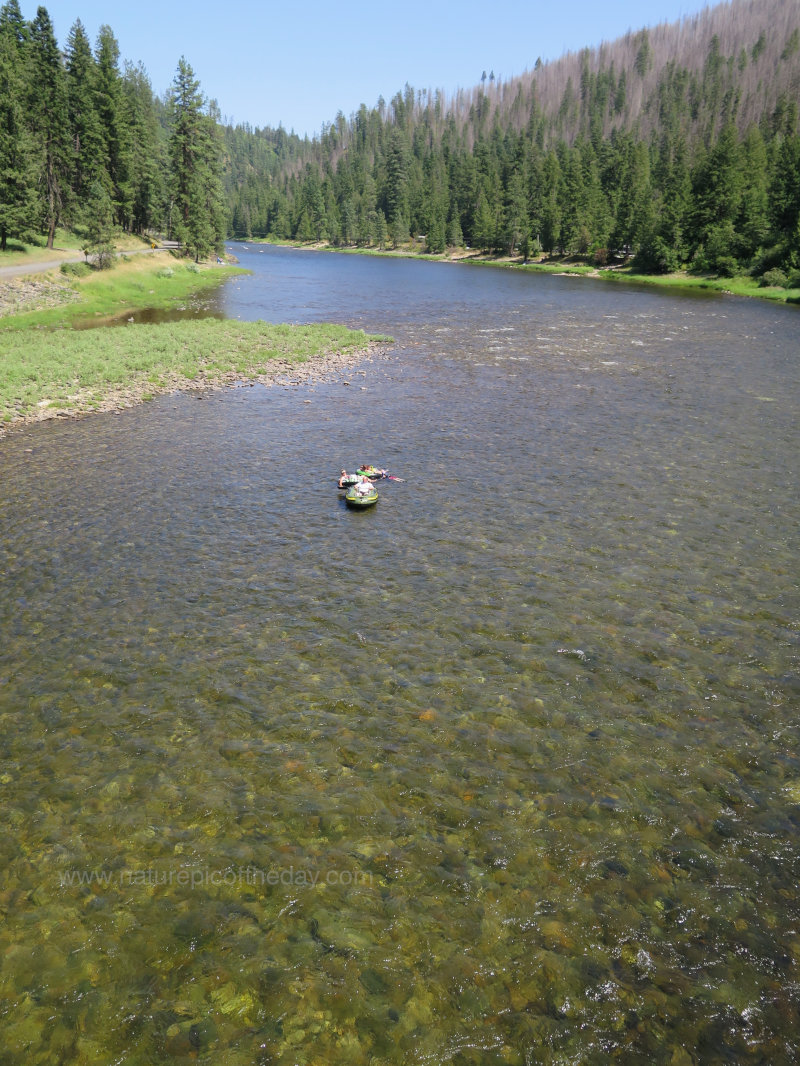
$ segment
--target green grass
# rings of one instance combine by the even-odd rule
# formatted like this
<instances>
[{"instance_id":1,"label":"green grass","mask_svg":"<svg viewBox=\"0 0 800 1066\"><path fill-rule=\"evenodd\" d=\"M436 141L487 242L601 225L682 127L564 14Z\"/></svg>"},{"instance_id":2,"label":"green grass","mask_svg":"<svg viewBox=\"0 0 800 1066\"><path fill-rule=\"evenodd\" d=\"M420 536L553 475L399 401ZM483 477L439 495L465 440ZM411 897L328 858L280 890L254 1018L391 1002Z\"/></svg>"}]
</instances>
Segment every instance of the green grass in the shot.
<instances>
[{"instance_id":1,"label":"green grass","mask_svg":"<svg viewBox=\"0 0 800 1066\"><path fill-rule=\"evenodd\" d=\"M689 289L710 291L782 302L795 302L800 290L760 286L757 280L748 275L744 275L731 278L695 275L684 273L661 275L647 275L637 274L631 270L626 269L619 271L599 270L599 276L605 280L633 282L685 290Z\"/></svg>"},{"instance_id":2,"label":"green grass","mask_svg":"<svg viewBox=\"0 0 800 1066\"><path fill-rule=\"evenodd\" d=\"M44 310L28 312L0 318L0 330L25 330L36 327L51 329L118 318L140 308L164 309L178 306L193 294L214 286L230 276L248 272L232 266L197 266L175 259L168 252L125 258L111 270L93 271L85 277L71 277L71 287L82 297L79 301Z\"/></svg>"},{"instance_id":3,"label":"green grass","mask_svg":"<svg viewBox=\"0 0 800 1066\"><path fill-rule=\"evenodd\" d=\"M54 238L54 249L46 249L46 236L40 236L27 243L9 238L6 252L0 252L0 267L56 260L67 255L71 257L81 252L82 238L71 230L57 229ZM122 252L149 246L149 241L137 236L119 231L114 238L115 247Z\"/></svg>"},{"instance_id":4,"label":"green grass","mask_svg":"<svg viewBox=\"0 0 800 1066\"><path fill-rule=\"evenodd\" d=\"M6 252L0 252L0 267L31 263L38 261L46 261L58 259L65 253L75 254L80 251L81 240L76 235L69 231L59 229L55 232L54 249L46 249L46 238L42 236L35 239L28 243L23 243L12 238L8 240Z\"/></svg>"},{"instance_id":5,"label":"green grass","mask_svg":"<svg viewBox=\"0 0 800 1066\"><path fill-rule=\"evenodd\" d=\"M369 346L367 334L336 325L291 326L252 322L224 321L209 319L153 325L142 325L51 333L40 330L7 332L2 336L3 356L0 378L0 421L7 423L27 418L44 409L88 411L100 405L108 396L121 393L135 400L148 398L165 389L199 381L211 383L235 377L252 378L268 374L277 361L286 364L323 360L329 352L354 353Z\"/></svg>"}]
</instances>

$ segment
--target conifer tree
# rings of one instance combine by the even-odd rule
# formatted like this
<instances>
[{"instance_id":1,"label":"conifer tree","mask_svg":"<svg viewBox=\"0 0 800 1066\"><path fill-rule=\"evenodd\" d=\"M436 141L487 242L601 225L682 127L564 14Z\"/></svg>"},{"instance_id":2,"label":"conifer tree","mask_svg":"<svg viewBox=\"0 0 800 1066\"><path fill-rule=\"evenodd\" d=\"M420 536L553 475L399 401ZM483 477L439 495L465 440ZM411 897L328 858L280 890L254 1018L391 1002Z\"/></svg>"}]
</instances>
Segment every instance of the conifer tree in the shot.
<instances>
[{"instance_id":1,"label":"conifer tree","mask_svg":"<svg viewBox=\"0 0 800 1066\"><path fill-rule=\"evenodd\" d=\"M388 229L384 213L380 209L376 212L375 239L379 249L382 250L386 244Z\"/></svg>"},{"instance_id":2,"label":"conifer tree","mask_svg":"<svg viewBox=\"0 0 800 1066\"><path fill-rule=\"evenodd\" d=\"M770 203L773 233L783 248L783 261L788 266L800 268L800 133L783 138L777 150L770 190Z\"/></svg>"},{"instance_id":3,"label":"conifer tree","mask_svg":"<svg viewBox=\"0 0 800 1066\"><path fill-rule=\"evenodd\" d=\"M513 256L516 252L517 248L524 243L527 249L529 237L529 225L525 191L525 178L522 166L516 166L511 172L508 180L504 216L504 241L508 255Z\"/></svg>"},{"instance_id":4,"label":"conifer tree","mask_svg":"<svg viewBox=\"0 0 800 1066\"><path fill-rule=\"evenodd\" d=\"M119 66L119 46L109 25L102 25L99 30L96 45L96 97L104 154L105 167L110 183L110 191L116 222L127 229L130 225L133 197L130 179L131 150L129 125L122 88Z\"/></svg>"},{"instance_id":5,"label":"conifer tree","mask_svg":"<svg viewBox=\"0 0 800 1066\"><path fill-rule=\"evenodd\" d=\"M81 21L77 19L69 33L66 51L66 83L71 155L71 190L73 199L79 206L94 182L103 175L108 180L104 165L104 149L102 133L96 105L97 87L97 70L89 41Z\"/></svg>"},{"instance_id":6,"label":"conifer tree","mask_svg":"<svg viewBox=\"0 0 800 1066\"><path fill-rule=\"evenodd\" d=\"M693 232L698 269L728 273L734 272L736 259L740 251L740 242L735 226L740 214L743 184L742 150L735 128L729 123L724 128L715 144L700 159L693 175Z\"/></svg>"},{"instance_id":7,"label":"conifer tree","mask_svg":"<svg viewBox=\"0 0 800 1066\"><path fill-rule=\"evenodd\" d=\"M112 265L114 257L113 242L114 213L113 206L106 183L98 176L92 184L82 203L81 220L81 228L83 232L83 241L81 247L87 259L92 255L96 267L106 269Z\"/></svg>"},{"instance_id":8,"label":"conifer tree","mask_svg":"<svg viewBox=\"0 0 800 1066\"><path fill-rule=\"evenodd\" d=\"M215 251L221 252L225 233L225 218L221 177L221 147L215 122L204 111L205 103L191 65L181 56L173 84L170 149L173 177L175 217L173 225L175 238L181 242L186 253L197 261Z\"/></svg>"},{"instance_id":9,"label":"conifer tree","mask_svg":"<svg viewBox=\"0 0 800 1066\"><path fill-rule=\"evenodd\" d=\"M8 237L29 241L35 233L37 203L32 139L24 121L25 110L23 96L24 86L20 73L20 48L14 34L4 32L0 25L0 250L6 251Z\"/></svg>"},{"instance_id":10,"label":"conifer tree","mask_svg":"<svg viewBox=\"0 0 800 1066\"><path fill-rule=\"evenodd\" d=\"M29 96L29 118L31 131L39 145L38 159L42 222L47 234L47 248L53 248L55 231L62 214L69 167L69 135L66 85L58 47L49 15L46 9L40 5L30 30L31 54Z\"/></svg>"},{"instance_id":11,"label":"conifer tree","mask_svg":"<svg viewBox=\"0 0 800 1066\"><path fill-rule=\"evenodd\" d=\"M540 240L542 247L546 252L551 253L562 247L562 211L564 183L560 159L555 151L551 150L545 158L542 169L543 186L546 191L541 207L541 235Z\"/></svg>"},{"instance_id":12,"label":"conifer tree","mask_svg":"<svg viewBox=\"0 0 800 1066\"><path fill-rule=\"evenodd\" d=\"M472 230L472 243L483 251L488 251L494 248L495 242L495 217L482 187L479 193L474 216L474 222Z\"/></svg>"},{"instance_id":13,"label":"conifer tree","mask_svg":"<svg viewBox=\"0 0 800 1066\"><path fill-rule=\"evenodd\" d=\"M457 212L453 209L447 228L447 243L452 247L456 248L461 247L464 243L464 239L459 217Z\"/></svg>"},{"instance_id":14,"label":"conifer tree","mask_svg":"<svg viewBox=\"0 0 800 1066\"><path fill-rule=\"evenodd\" d=\"M743 169L742 176L742 188L739 215L736 225L742 241L741 253L749 260L766 239L769 229L769 200L767 152L763 137L757 126L751 126L746 133L742 146Z\"/></svg>"},{"instance_id":15,"label":"conifer tree","mask_svg":"<svg viewBox=\"0 0 800 1066\"><path fill-rule=\"evenodd\" d=\"M390 234L395 246L408 239L409 232L408 209L408 147L404 133L399 128L393 128L386 161L386 191L385 195L386 213ZM397 98L399 102L396 106L402 110L404 105L398 93Z\"/></svg>"},{"instance_id":16,"label":"conifer tree","mask_svg":"<svg viewBox=\"0 0 800 1066\"><path fill-rule=\"evenodd\" d=\"M122 81L123 109L128 125L128 140L137 148L129 155L128 174L131 190L131 227L136 233L143 234L149 229L158 227L162 224L163 176L168 164L150 82L143 66L127 64Z\"/></svg>"},{"instance_id":17,"label":"conifer tree","mask_svg":"<svg viewBox=\"0 0 800 1066\"><path fill-rule=\"evenodd\" d=\"M9 0L0 7L0 35L9 38L18 49L17 54L22 65L23 46L28 42L30 36L29 27L22 15L18 0Z\"/></svg>"}]
</instances>

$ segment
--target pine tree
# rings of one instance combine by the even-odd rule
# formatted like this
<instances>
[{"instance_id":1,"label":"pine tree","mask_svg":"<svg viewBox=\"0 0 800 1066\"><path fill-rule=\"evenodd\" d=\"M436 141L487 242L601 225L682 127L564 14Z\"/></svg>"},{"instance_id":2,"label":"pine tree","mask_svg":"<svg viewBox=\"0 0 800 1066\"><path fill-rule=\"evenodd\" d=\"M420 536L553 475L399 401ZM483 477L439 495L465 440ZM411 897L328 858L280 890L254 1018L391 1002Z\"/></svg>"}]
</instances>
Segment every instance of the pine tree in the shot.
<instances>
[{"instance_id":1,"label":"pine tree","mask_svg":"<svg viewBox=\"0 0 800 1066\"><path fill-rule=\"evenodd\" d=\"M520 245L524 244L527 250L530 235L529 224L525 192L525 175L522 167L518 166L511 171L507 188L504 215L504 241L508 255L513 256Z\"/></svg>"},{"instance_id":2,"label":"pine tree","mask_svg":"<svg viewBox=\"0 0 800 1066\"><path fill-rule=\"evenodd\" d=\"M573 149L568 152L564 175L564 193L562 223L562 243L567 252L585 251L588 246L586 236L588 231L585 206L584 176L578 149Z\"/></svg>"},{"instance_id":3,"label":"pine tree","mask_svg":"<svg viewBox=\"0 0 800 1066\"><path fill-rule=\"evenodd\" d=\"M150 82L142 66L127 64L122 82L123 110L127 119L129 140L137 149L129 155L128 175L131 189L131 226L135 233L143 234L150 229L160 227L163 223L162 211L164 182L163 175L168 165L165 149Z\"/></svg>"},{"instance_id":4,"label":"pine tree","mask_svg":"<svg viewBox=\"0 0 800 1066\"><path fill-rule=\"evenodd\" d=\"M727 272L731 266L728 260L736 259L741 250L735 226L740 214L743 184L742 151L735 128L731 123L723 128L717 141L698 163L693 176L694 207L693 216L693 234L696 249L703 248L697 266L704 270L719 271L721 257L725 259L724 267Z\"/></svg>"},{"instance_id":5,"label":"pine tree","mask_svg":"<svg viewBox=\"0 0 800 1066\"><path fill-rule=\"evenodd\" d=\"M560 159L557 153L551 150L544 160L542 170L542 186L546 191L541 206L541 227L540 242L543 250L550 254L562 247L562 211L564 182Z\"/></svg>"},{"instance_id":6,"label":"pine tree","mask_svg":"<svg viewBox=\"0 0 800 1066\"><path fill-rule=\"evenodd\" d=\"M451 247L458 248L464 245L464 239L459 217L457 212L453 210L448 224L447 233L447 242Z\"/></svg>"},{"instance_id":7,"label":"pine tree","mask_svg":"<svg viewBox=\"0 0 800 1066\"><path fill-rule=\"evenodd\" d=\"M47 248L53 248L55 231L62 214L69 167L69 134L66 85L58 47L50 18L46 9L40 6L30 29L31 50L29 119L32 131L40 147L39 162L42 220L47 233Z\"/></svg>"},{"instance_id":8,"label":"pine tree","mask_svg":"<svg viewBox=\"0 0 800 1066\"><path fill-rule=\"evenodd\" d=\"M770 186L770 200L772 231L774 239L782 246L783 251L782 258L785 265L800 268L800 134L794 134L783 139L777 149Z\"/></svg>"},{"instance_id":9,"label":"pine tree","mask_svg":"<svg viewBox=\"0 0 800 1066\"><path fill-rule=\"evenodd\" d=\"M378 247L381 251L385 246L388 233L388 229L384 213L379 209L376 214L375 237Z\"/></svg>"},{"instance_id":10,"label":"pine tree","mask_svg":"<svg viewBox=\"0 0 800 1066\"><path fill-rule=\"evenodd\" d=\"M82 203L82 221L83 239L81 248L87 259L92 256L97 267L103 270L111 266L114 258L113 243L114 213L112 201L105 182L99 177L94 181Z\"/></svg>"},{"instance_id":11,"label":"pine tree","mask_svg":"<svg viewBox=\"0 0 800 1066\"><path fill-rule=\"evenodd\" d=\"M133 199L130 177L131 149L128 117L126 112L119 68L119 47L111 28L104 24L99 30L96 46L96 96L103 146L105 167L110 181L110 190L116 222L127 229L130 225Z\"/></svg>"},{"instance_id":12,"label":"pine tree","mask_svg":"<svg viewBox=\"0 0 800 1066\"><path fill-rule=\"evenodd\" d=\"M101 128L96 106L97 82L97 70L89 41L81 21L77 19L70 31L66 51L66 81L71 153L71 189L73 201L79 206L95 180L108 175L103 164L104 148Z\"/></svg>"},{"instance_id":13,"label":"pine tree","mask_svg":"<svg viewBox=\"0 0 800 1066\"><path fill-rule=\"evenodd\" d=\"M484 251L489 251L495 247L495 216L488 202L485 192L482 188L479 193L475 211L471 239L471 243Z\"/></svg>"},{"instance_id":14,"label":"pine tree","mask_svg":"<svg viewBox=\"0 0 800 1066\"><path fill-rule=\"evenodd\" d=\"M23 17L17 0L8 0L0 9L0 35L9 38L18 50L17 54L21 57L23 52L23 46L28 42L30 35L28 26ZM22 74L21 68L18 73Z\"/></svg>"},{"instance_id":15,"label":"pine tree","mask_svg":"<svg viewBox=\"0 0 800 1066\"><path fill-rule=\"evenodd\" d=\"M758 127L752 126L747 132L742 145L743 160L744 164L742 174L743 181L739 212L735 226L742 240L741 254L750 259L766 239L769 229L769 200L767 152L763 137Z\"/></svg>"},{"instance_id":16,"label":"pine tree","mask_svg":"<svg viewBox=\"0 0 800 1066\"><path fill-rule=\"evenodd\" d=\"M385 196L386 214L393 240L396 245L407 238L408 228L408 148L406 139L401 130L393 128L386 161L386 191Z\"/></svg>"},{"instance_id":17,"label":"pine tree","mask_svg":"<svg viewBox=\"0 0 800 1066\"><path fill-rule=\"evenodd\" d=\"M23 95L24 85L20 76L20 49L13 34L6 34L0 26L0 250L6 251L9 236L27 242L34 236L37 211L33 143L24 121L25 109Z\"/></svg>"},{"instance_id":18,"label":"pine tree","mask_svg":"<svg viewBox=\"0 0 800 1066\"><path fill-rule=\"evenodd\" d=\"M175 217L173 225L174 235L186 252L196 260L222 250L225 231L225 215L221 174L222 151L216 124L204 111L205 102L190 64L182 56L173 82L172 121L170 148L173 177Z\"/></svg>"}]
</instances>

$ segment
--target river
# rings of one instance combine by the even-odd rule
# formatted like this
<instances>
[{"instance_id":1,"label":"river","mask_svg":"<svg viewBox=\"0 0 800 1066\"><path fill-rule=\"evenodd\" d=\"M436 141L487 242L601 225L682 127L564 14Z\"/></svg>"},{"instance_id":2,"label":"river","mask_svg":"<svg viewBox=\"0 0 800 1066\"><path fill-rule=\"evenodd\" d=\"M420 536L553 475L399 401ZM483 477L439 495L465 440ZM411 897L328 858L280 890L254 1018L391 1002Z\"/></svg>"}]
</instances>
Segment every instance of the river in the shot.
<instances>
[{"instance_id":1,"label":"river","mask_svg":"<svg viewBox=\"0 0 800 1066\"><path fill-rule=\"evenodd\" d=\"M337 380L307 388L259 387L170 395L125 413L35 426L0 443L0 795L6 831L0 839L0 1027L3 1063L409 1064L656 1063L793 1063L800 1054L798 585L800 409L797 312L787 307L489 268L235 245L231 248L254 275L234 278L203 306L224 316L300 322L334 320L395 338L393 345ZM379 483L380 502L366 513L348 512L334 484L339 470L370 460L405 479Z\"/></svg>"}]
</instances>

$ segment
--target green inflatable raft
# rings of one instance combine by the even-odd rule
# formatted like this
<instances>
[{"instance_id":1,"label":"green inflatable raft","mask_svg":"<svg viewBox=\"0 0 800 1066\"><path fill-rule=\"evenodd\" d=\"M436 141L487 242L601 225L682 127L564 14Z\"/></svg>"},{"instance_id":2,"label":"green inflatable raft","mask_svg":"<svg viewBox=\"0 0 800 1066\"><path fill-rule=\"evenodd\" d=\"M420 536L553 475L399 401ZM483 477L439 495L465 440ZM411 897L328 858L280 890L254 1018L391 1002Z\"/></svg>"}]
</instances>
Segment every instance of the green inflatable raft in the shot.
<instances>
[{"instance_id":1,"label":"green inflatable raft","mask_svg":"<svg viewBox=\"0 0 800 1066\"><path fill-rule=\"evenodd\" d=\"M378 493L374 486L370 486L370 491L366 493L360 492L357 486L352 486L346 491L345 499L348 506L358 509L366 508L375 504L378 499Z\"/></svg>"}]
</instances>

